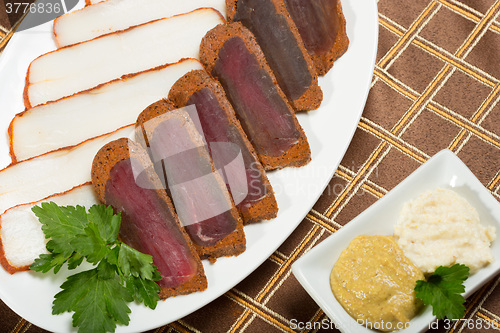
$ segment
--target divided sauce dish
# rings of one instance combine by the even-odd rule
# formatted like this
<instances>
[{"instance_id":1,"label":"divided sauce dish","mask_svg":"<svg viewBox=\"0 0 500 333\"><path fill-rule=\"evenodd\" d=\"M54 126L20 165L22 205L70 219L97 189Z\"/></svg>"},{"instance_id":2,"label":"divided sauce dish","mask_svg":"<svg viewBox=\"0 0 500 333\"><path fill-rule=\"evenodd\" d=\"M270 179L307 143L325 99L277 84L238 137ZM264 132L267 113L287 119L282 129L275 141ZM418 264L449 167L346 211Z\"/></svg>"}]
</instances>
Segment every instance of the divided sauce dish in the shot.
<instances>
[{"instance_id":1,"label":"divided sauce dish","mask_svg":"<svg viewBox=\"0 0 500 333\"><path fill-rule=\"evenodd\" d=\"M358 324L343 308L336 299L330 288L330 273L341 252L348 246L352 239L359 235L392 235L403 204L408 201L414 199L423 192L439 187L451 189L467 200L478 212L481 223L486 226L492 225L500 231L500 204L456 155L449 150L445 149L436 154L397 186L374 204L295 262L292 267L294 275L305 289L331 320L331 325L343 332L372 332L374 331ZM500 243L497 238L491 243L491 248L495 261L469 276L465 283L465 297L469 296L497 274L500 270ZM430 306L426 306L417 316L412 319L407 327L399 332L423 332L430 328L431 323L435 320Z\"/></svg>"}]
</instances>

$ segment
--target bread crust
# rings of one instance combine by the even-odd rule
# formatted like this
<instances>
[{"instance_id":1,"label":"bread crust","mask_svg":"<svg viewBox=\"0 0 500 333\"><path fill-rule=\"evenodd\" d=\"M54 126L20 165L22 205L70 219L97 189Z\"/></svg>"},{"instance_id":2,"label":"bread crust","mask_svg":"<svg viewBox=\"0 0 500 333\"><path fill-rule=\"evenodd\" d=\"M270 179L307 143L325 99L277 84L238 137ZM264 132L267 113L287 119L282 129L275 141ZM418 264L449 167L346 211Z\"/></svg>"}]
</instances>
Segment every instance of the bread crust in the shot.
<instances>
[{"instance_id":1,"label":"bread crust","mask_svg":"<svg viewBox=\"0 0 500 333\"><path fill-rule=\"evenodd\" d=\"M265 0L267 1L271 1L276 11L277 15L281 15L284 17L292 35L295 43L298 47L307 65L308 70L311 77L311 81L307 90L298 98L294 100L289 99L290 103L295 111L308 111L317 109L321 104L323 97L323 93L319 85L317 71L314 63L309 53L306 49L298 30L294 22L290 16L283 1L284 0ZM238 0L226 0L226 18L228 22L234 22L234 17L237 11L237 6ZM264 56L267 50L263 50ZM257 36L257 42L259 40Z\"/></svg>"},{"instance_id":2,"label":"bread crust","mask_svg":"<svg viewBox=\"0 0 500 333\"><path fill-rule=\"evenodd\" d=\"M149 180L155 185L157 194L160 199L165 202L175 220L175 222L186 241L195 260L197 265L197 273L190 281L186 282L175 288L161 288L160 295L162 299L173 296L205 290L207 287L207 281L201 261L191 240L182 227L173 207L172 203L165 191L161 189L162 185L152 166L146 151L136 143L126 138L122 138L111 142L102 147L96 155L92 165L92 184L100 201L106 204L105 193L105 188L109 178L111 170L118 162L131 158L137 159L142 165Z\"/></svg>"},{"instance_id":3,"label":"bread crust","mask_svg":"<svg viewBox=\"0 0 500 333\"><path fill-rule=\"evenodd\" d=\"M235 22L223 25L219 25L209 31L201 41L200 50L200 61L205 67L208 73L212 73L213 68L215 63L218 58L219 51L226 41L234 37L238 37L242 39L248 49L256 58L260 66L269 76L272 80L280 97L287 104L296 129L301 134L298 142L280 156L268 156L261 153L257 152L260 160L266 170L280 169L289 166L299 167L305 165L310 161L311 157L310 147L305 134L284 94L277 84L276 78L265 60L264 55L252 33L239 22Z\"/></svg>"}]
</instances>

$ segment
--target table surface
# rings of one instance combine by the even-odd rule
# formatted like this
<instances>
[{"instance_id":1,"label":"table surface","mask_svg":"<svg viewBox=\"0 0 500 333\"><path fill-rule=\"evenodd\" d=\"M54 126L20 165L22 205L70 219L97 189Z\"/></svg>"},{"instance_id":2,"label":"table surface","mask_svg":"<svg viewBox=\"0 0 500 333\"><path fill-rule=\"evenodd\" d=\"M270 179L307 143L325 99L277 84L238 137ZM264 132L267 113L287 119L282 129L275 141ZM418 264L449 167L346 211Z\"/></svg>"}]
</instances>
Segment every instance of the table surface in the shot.
<instances>
[{"instance_id":1,"label":"table surface","mask_svg":"<svg viewBox=\"0 0 500 333\"><path fill-rule=\"evenodd\" d=\"M496 199L500 200L500 0L379 0L379 38L378 53L371 88L365 108L353 139L338 169L321 197L298 227L279 249L273 254L250 276L221 297L187 317L150 332L287 332L332 331L328 329L313 329L328 319L291 274L291 265L301 256L378 200L434 154L445 148L452 150L472 171ZM467 300L465 321L448 328L444 322L439 322L438 332L482 332L478 325L469 323L500 321L500 277L496 276ZM0 332L46 332L16 315L0 301ZM7 17L4 5L4 0L0 0L0 53L14 32L12 28L20 17ZM312 329L294 330L294 323L309 323Z\"/></svg>"}]
</instances>

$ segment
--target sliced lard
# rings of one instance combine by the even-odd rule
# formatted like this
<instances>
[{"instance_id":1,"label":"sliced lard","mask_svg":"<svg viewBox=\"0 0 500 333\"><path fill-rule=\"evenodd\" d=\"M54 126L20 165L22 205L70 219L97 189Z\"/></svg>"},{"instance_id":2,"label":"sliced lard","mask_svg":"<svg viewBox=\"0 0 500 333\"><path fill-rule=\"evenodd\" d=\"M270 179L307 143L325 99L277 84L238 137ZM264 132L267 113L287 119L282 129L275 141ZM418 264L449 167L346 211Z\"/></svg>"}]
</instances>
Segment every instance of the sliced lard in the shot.
<instances>
[{"instance_id":1,"label":"sliced lard","mask_svg":"<svg viewBox=\"0 0 500 333\"><path fill-rule=\"evenodd\" d=\"M106 1L107 0L85 0L85 5L87 6L92 5Z\"/></svg>"},{"instance_id":2,"label":"sliced lard","mask_svg":"<svg viewBox=\"0 0 500 333\"><path fill-rule=\"evenodd\" d=\"M134 0L107 0L63 15L55 19L54 24L54 33L58 47L61 47L74 44L92 39L102 35L125 29L155 20L170 17L188 12L205 7L211 7L217 10L225 17L225 0L199 0L179 1L149 0L146 2Z\"/></svg>"},{"instance_id":3,"label":"sliced lard","mask_svg":"<svg viewBox=\"0 0 500 333\"><path fill-rule=\"evenodd\" d=\"M128 137L133 134L133 126L128 126L109 134L92 139L70 148L62 149L11 165L0 171L0 215L8 209L15 206L41 200L53 194L67 191L74 187L91 181L90 171L94 156L102 146L113 140L124 137Z\"/></svg>"},{"instance_id":4,"label":"sliced lard","mask_svg":"<svg viewBox=\"0 0 500 333\"><path fill-rule=\"evenodd\" d=\"M60 206L74 206L79 205L87 208L100 203L91 184L86 184L74 188L66 192L53 195L43 200L14 207L8 210L0 216L0 262L5 269L11 274L19 271L29 270L29 267L40 254L48 253L45 246L47 241L41 228L42 225L31 209L35 206L39 205L43 202L53 202Z\"/></svg>"},{"instance_id":5,"label":"sliced lard","mask_svg":"<svg viewBox=\"0 0 500 333\"><path fill-rule=\"evenodd\" d=\"M187 59L177 63L157 68L112 81L96 88L86 91L52 102L32 108L15 116L9 127L11 155L14 160L20 161L64 147L75 145L88 139L111 132L126 125L134 124L141 111L150 104L160 99L168 96L168 91L175 81L191 70L201 69L202 65L196 59Z\"/></svg>"},{"instance_id":6,"label":"sliced lard","mask_svg":"<svg viewBox=\"0 0 500 333\"><path fill-rule=\"evenodd\" d=\"M226 21L217 10L206 8L184 14L147 23L122 31L109 34L84 42L59 49L38 57L30 64L27 75L24 95L26 108L28 108L65 97L89 89L131 73L135 73L178 61L183 58L198 58L200 41L208 30Z\"/></svg>"}]
</instances>

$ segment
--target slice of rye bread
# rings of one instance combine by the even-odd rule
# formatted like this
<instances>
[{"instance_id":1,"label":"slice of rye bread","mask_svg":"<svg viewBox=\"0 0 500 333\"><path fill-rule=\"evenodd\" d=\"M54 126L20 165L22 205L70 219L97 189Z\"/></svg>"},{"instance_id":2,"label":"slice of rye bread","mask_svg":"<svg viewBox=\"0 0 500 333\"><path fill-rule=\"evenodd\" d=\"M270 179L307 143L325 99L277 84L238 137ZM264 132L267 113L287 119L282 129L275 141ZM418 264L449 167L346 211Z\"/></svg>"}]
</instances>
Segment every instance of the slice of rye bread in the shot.
<instances>
[{"instance_id":1,"label":"slice of rye bread","mask_svg":"<svg viewBox=\"0 0 500 333\"><path fill-rule=\"evenodd\" d=\"M210 77L206 71L202 70L193 70L183 76L172 86L168 96L170 101L177 107L182 107L186 106L189 100L194 93L206 88L213 92L218 104L225 114L229 126L237 130L238 137L231 142L237 145L248 153L250 159L247 163L251 164L252 172L256 171L261 177L265 191L265 194L260 197L258 201L253 201L248 204L244 201L237 206L245 224L271 219L277 216L278 208L272 187L253 147L243 130L239 122L231 105L228 100L222 87L219 82Z\"/></svg>"},{"instance_id":2,"label":"slice of rye bread","mask_svg":"<svg viewBox=\"0 0 500 333\"><path fill-rule=\"evenodd\" d=\"M295 115L293 110L284 94L277 84L275 76L266 61L264 55L252 33L238 22L219 25L209 31L204 37L200 45L200 60L208 73L212 73L215 64L218 58L219 52L224 45L224 43L234 37L239 37L244 43L247 49L257 60L261 69L269 76L274 83L277 93L287 106L290 116L293 121L295 129L300 133L300 137L294 145L278 156L270 156L261 152L254 146L261 162L266 170L280 169L288 166L299 167L308 163L311 158L311 153L309 144L306 136ZM254 140L248 130L246 133L250 140ZM238 106L233 104L233 108L237 111Z\"/></svg>"},{"instance_id":3,"label":"slice of rye bread","mask_svg":"<svg viewBox=\"0 0 500 333\"><path fill-rule=\"evenodd\" d=\"M173 296L192 293L198 291L204 291L207 287L207 281L202 263L198 254L191 240L181 225L171 201L167 194L162 188L161 182L154 171L152 164L146 151L138 144L126 138L122 138L111 142L102 147L96 155L93 161L91 174L93 187L100 201L106 204L105 192L107 182L109 178L111 170L116 163L131 158L137 159L144 168L147 178L152 182L156 189L156 193L160 199L165 203L171 214L174 218L180 232L184 238L197 265L197 273L193 278L186 282L175 288L161 288L160 295L162 299Z\"/></svg>"},{"instance_id":4,"label":"slice of rye bread","mask_svg":"<svg viewBox=\"0 0 500 333\"><path fill-rule=\"evenodd\" d=\"M210 161L212 172L221 190L227 193L228 204L231 208L230 213L232 217L236 222L236 227L232 232L211 246L205 246L197 244L193 242L194 247L202 259L208 259L214 263L218 257L229 256L236 256L244 252L246 248L246 240L243 228L243 221L227 189L224 181L221 176L217 173L213 162L206 149L201 150L207 154L206 156ZM165 118L166 113L177 109L169 100L162 99L149 106L140 114L136 123L136 130L138 141L143 147L149 147L148 138L151 138L156 128ZM197 131L191 135L193 140L201 135Z\"/></svg>"},{"instance_id":5,"label":"slice of rye bread","mask_svg":"<svg viewBox=\"0 0 500 333\"><path fill-rule=\"evenodd\" d=\"M266 58L268 63L273 71L278 83L288 98L295 111L307 111L317 109L320 105L323 98L323 94L318 82L318 76L317 71L309 53L306 49L295 24L287 10L283 0L263 0L270 1L275 10L276 14L285 18L285 22L280 22L288 27L290 34L281 33L274 38L275 44L291 43L297 47L304 60L311 79L307 89L298 97L292 99L291 93L287 94L286 86L289 85L291 89L298 89L293 86L303 88L285 78L280 79L280 71L284 72L290 66L280 66L280 61L282 64L284 58L280 52L276 52L271 45L268 48L261 40L262 35L273 36L271 32L263 30L257 31L248 26L245 26L250 29L255 36ZM234 22L237 11L238 0L226 0L226 18L228 22ZM290 64L293 60L297 63L297 59L290 59ZM252 16L258 15L254 10ZM296 77L301 75L295 72ZM286 43L282 39L287 39Z\"/></svg>"},{"instance_id":6,"label":"slice of rye bread","mask_svg":"<svg viewBox=\"0 0 500 333\"><path fill-rule=\"evenodd\" d=\"M346 20L342 10L341 0L325 0L320 2L319 7L322 3L327 6L335 2L336 11L338 22L338 28L336 37L329 49L325 51L318 51L314 50L305 43L304 44L310 55L316 68L317 74L322 75L326 74L333 66L335 61L343 55L347 51L349 44L349 40L346 29ZM331 20L328 14L323 11L317 11L317 15L325 15L321 18L317 20L320 22L323 21ZM290 8L286 7L289 9L290 17L294 20L300 18L295 18ZM303 24L299 32L303 29L307 30L311 26ZM286 6L288 1L293 2L293 0L285 0L284 2ZM298 12L295 16L300 16ZM299 26L299 25L296 21L296 25Z\"/></svg>"}]
</instances>

